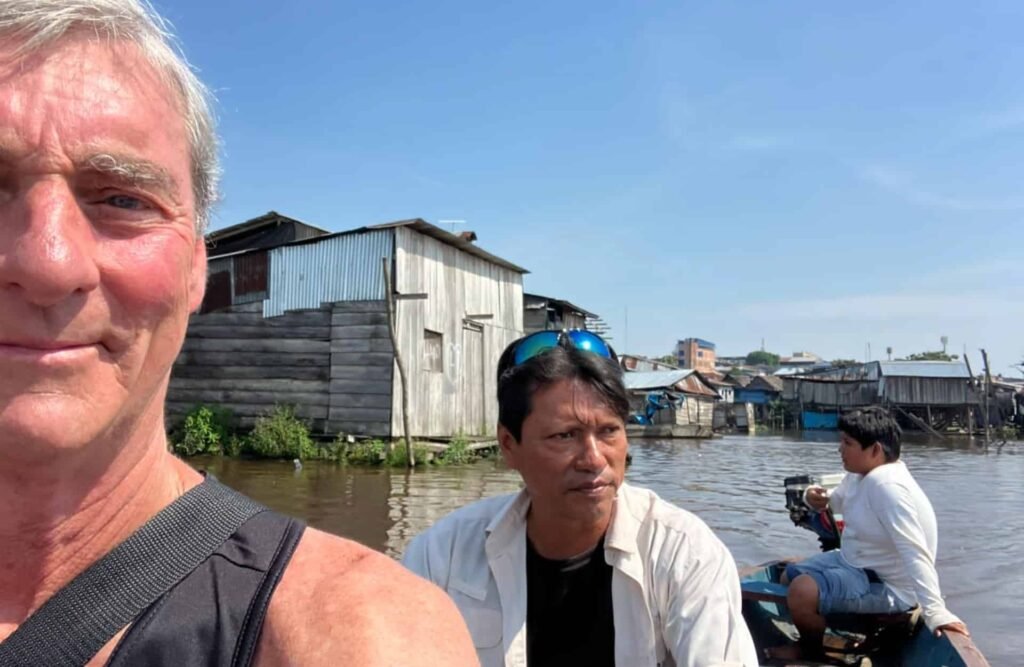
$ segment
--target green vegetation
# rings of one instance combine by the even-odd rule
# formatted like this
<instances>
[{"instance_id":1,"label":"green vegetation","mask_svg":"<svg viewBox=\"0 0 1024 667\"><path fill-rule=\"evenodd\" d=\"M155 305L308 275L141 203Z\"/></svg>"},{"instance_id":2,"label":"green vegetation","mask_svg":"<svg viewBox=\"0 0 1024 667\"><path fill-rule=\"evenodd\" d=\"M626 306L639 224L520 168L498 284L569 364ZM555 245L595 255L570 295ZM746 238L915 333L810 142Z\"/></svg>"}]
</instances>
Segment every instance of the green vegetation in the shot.
<instances>
[{"instance_id":1,"label":"green vegetation","mask_svg":"<svg viewBox=\"0 0 1024 667\"><path fill-rule=\"evenodd\" d=\"M214 406L200 405L193 408L186 416L178 432L172 436L173 452L183 456L192 456L206 454L212 455L226 453L232 446L233 414L228 410Z\"/></svg>"},{"instance_id":2,"label":"green vegetation","mask_svg":"<svg viewBox=\"0 0 1024 667\"><path fill-rule=\"evenodd\" d=\"M362 441L350 444L343 441L344 437L340 435L336 442L341 442L344 454L342 460L348 463L364 465L380 465L387 460L388 450L388 444L382 440L376 439Z\"/></svg>"},{"instance_id":3,"label":"green vegetation","mask_svg":"<svg viewBox=\"0 0 1024 667\"><path fill-rule=\"evenodd\" d=\"M658 358L657 361L667 364L675 366L679 364L678 358L673 354L667 354L669 355L664 355Z\"/></svg>"},{"instance_id":4,"label":"green vegetation","mask_svg":"<svg viewBox=\"0 0 1024 667\"><path fill-rule=\"evenodd\" d=\"M762 365L774 367L778 366L780 359L779 355L761 350L751 352L746 356L745 363L747 365Z\"/></svg>"},{"instance_id":5,"label":"green vegetation","mask_svg":"<svg viewBox=\"0 0 1024 667\"><path fill-rule=\"evenodd\" d=\"M295 415L294 408L290 406L277 406L270 415L258 418L252 431L244 441L243 452L261 458L284 459L298 459L302 460L320 458L318 449L310 436L309 427Z\"/></svg>"},{"instance_id":6,"label":"green vegetation","mask_svg":"<svg viewBox=\"0 0 1024 667\"><path fill-rule=\"evenodd\" d=\"M439 455L440 462L457 465L470 463L475 457L474 453L469 449L469 443L460 433L450 442L448 448ZM420 460L419 454L415 454L416 460Z\"/></svg>"},{"instance_id":7,"label":"green vegetation","mask_svg":"<svg viewBox=\"0 0 1024 667\"><path fill-rule=\"evenodd\" d=\"M407 467L406 449L400 442L390 447L388 442L378 439L351 441L349 436L341 434L331 442L318 442L312 436L308 424L296 415L293 406L277 406L270 414L259 417L249 434L239 433L236 428L237 421L231 411L216 406L200 405L192 409L169 438L173 452L179 456L218 455L238 457L293 460L317 460L365 466ZM460 435L452 440L447 450L436 455L422 444L413 443L413 454L417 465L464 465L479 458L478 454L470 449L468 440Z\"/></svg>"},{"instance_id":8,"label":"green vegetation","mask_svg":"<svg viewBox=\"0 0 1024 667\"><path fill-rule=\"evenodd\" d=\"M959 356L954 354L950 355L943 351L926 351L924 352L916 353L912 354L901 360L910 361L955 361L959 359Z\"/></svg>"}]
</instances>

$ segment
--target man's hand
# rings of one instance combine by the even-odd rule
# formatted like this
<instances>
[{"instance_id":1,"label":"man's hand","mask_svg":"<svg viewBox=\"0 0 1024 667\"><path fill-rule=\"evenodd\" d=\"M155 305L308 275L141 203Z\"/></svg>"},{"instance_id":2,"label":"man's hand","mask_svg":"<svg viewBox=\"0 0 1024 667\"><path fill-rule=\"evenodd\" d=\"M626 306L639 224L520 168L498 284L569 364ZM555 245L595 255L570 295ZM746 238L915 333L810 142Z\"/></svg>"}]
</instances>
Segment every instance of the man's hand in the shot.
<instances>
[{"instance_id":1,"label":"man's hand","mask_svg":"<svg viewBox=\"0 0 1024 667\"><path fill-rule=\"evenodd\" d=\"M825 509L828 504L828 493L826 489L820 486L812 486L807 489L805 498L808 504L814 509L819 511Z\"/></svg>"},{"instance_id":2,"label":"man's hand","mask_svg":"<svg viewBox=\"0 0 1024 667\"><path fill-rule=\"evenodd\" d=\"M968 637L971 636L965 624L961 622L955 622L940 626L935 630L935 634L937 637L941 636L944 631L948 633L949 632L961 634Z\"/></svg>"}]
</instances>

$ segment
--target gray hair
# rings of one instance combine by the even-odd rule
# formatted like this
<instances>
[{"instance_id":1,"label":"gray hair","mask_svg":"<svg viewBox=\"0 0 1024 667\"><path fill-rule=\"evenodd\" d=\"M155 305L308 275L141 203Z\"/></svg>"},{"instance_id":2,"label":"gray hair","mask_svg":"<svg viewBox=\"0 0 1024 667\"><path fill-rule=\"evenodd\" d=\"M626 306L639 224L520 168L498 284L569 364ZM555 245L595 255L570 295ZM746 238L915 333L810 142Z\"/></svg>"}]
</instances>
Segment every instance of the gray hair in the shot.
<instances>
[{"instance_id":1,"label":"gray hair","mask_svg":"<svg viewBox=\"0 0 1024 667\"><path fill-rule=\"evenodd\" d=\"M133 44L169 87L179 95L190 148L192 186L195 203L196 230L199 235L205 231L213 205L217 201L219 176L218 146L210 92L192 71L166 20L162 18L146 0L0 0L0 36L12 37L21 41L15 52L17 56L22 57L51 46L71 35L87 35L99 40L118 41Z\"/></svg>"}]
</instances>

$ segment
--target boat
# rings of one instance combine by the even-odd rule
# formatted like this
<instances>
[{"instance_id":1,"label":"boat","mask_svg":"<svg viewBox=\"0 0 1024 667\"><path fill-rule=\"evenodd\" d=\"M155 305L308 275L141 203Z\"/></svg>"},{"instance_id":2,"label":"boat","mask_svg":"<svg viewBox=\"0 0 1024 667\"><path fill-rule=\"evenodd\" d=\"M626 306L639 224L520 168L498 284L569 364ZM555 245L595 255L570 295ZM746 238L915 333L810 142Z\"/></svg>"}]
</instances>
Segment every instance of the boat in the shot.
<instances>
[{"instance_id":1,"label":"boat","mask_svg":"<svg viewBox=\"0 0 1024 667\"><path fill-rule=\"evenodd\" d=\"M990 667L988 663L970 637L955 633L943 633L938 637L924 625L919 608L900 614L837 614L827 616L828 628L824 641L825 655L815 660L771 658L768 649L797 645L798 633L786 606L787 587L779 582L786 565L797 559L781 559L742 570L740 574L744 616L764 666L813 667L824 665L844 665L852 667ZM823 550L836 549L841 538L842 519L827 512L816 513L803 503L803 490L812 483L828 487L838 484L841 474L816 477L804 475L786 479L786 504L794 524L817 533Z\"/></svg>"}]
</instances>

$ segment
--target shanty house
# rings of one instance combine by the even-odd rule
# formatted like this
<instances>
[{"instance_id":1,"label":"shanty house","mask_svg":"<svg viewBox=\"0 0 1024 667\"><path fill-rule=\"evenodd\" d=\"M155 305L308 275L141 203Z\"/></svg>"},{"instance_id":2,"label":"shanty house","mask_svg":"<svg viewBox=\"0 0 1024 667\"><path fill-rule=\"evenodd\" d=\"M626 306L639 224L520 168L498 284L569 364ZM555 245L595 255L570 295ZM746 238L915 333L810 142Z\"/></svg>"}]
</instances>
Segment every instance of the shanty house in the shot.
<instances>
[{"instance_id":1,"label":"shanty house","mask_svg":"<svg viewBox=\"0 0 1024 667\"><path fill-rule=\"evenodd\" d=\"M765 375L753 376L746 385L734 387L734 403L750 403L756 405L766 405L777 399L781 394L783 387L782 379L778 377Z\"/></svg>"},{"instance_id":2,"label":"shanty house","mask_svg":"<svg viewBox=\"0 0 1024 667\"><path fill-rule=\"evenodd\" d=\"M712 435L715 402L721 399L719 395L699 371L687 369L665 371L624 372L624 383L629 394L631 411L635 414L645 414L649 394L656 393L667 397L667 406L654 414L653 421L655 426L670 426L673 430L672 435L676 437L707 437Z\"/></svg>"},{"instance_id":3,"label":"shanty house","mask_svg":"<svg viewBox=\"0 0 1024 667\"><path fill-rule=\"evenodd\" d=\"M535 294L523 294L523 320L526 334L547 330L582 329L586 328L587 319L597 319L596 315L577 306L568 301Z\"/></svg>"},{"instance_id":4,"label":"shanty house","mask_svg":"<svg viewBox=\"0 0 1024 667\"><path fill-rule=\"evenodd\" d=\"M968 425L971 412L977 409L979 400L966 363L958 361L875 361L850 367L833 369L784 378L784 398L798 406L804 428L834 428L839 413L843 410L870 405L885 405L907 424L924 428L943 428L955 424Z\"/></svg>"},{"instance_id":5,"label":"shanty house","mask_svg":"<svg viewBox=\"0 0 1024 667\"><path fill-rule=\"evenodd\" d=\"M231 228L210 235L221 242L209 252L210 277L220 274L228 289L210 294L200 313L192 316L183 349L173 369L167 408L172 420L199 403L218 404L235 412L244 427L279 404L289 404L321 434L345 433L394 438L403 434L401 391L388 326L383 271L386 264L392 277L398 347L407 373L410 429L417 438L491 434L497 419L495 367L502 349L522 333L522 268L418 218L337 233L314 234L277 245L260 244L219 255L224 238L231 238ZM245 233L261 238L260 230L281 226L276 214L244 223Z\"/></svg>"}]
</instances>

